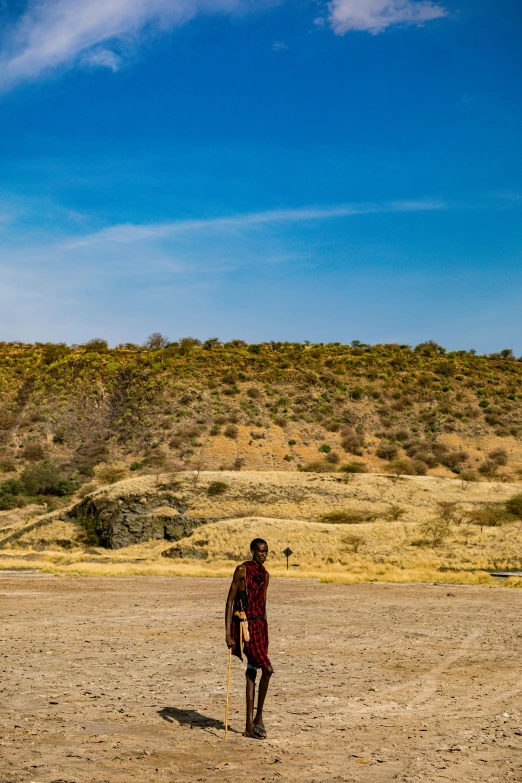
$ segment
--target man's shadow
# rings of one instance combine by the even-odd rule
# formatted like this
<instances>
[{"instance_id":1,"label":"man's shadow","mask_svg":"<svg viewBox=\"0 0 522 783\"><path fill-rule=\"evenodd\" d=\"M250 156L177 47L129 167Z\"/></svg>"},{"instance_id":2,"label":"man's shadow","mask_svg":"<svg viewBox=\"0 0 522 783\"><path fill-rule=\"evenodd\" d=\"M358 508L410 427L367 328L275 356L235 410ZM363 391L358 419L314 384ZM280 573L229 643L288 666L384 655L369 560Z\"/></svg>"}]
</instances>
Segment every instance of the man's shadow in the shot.
<instances>
[{"instance_id":1,"label":"man's shadow","mask_svg":"<svg viewBox=\"0 0 522 783\"><path fill-rule=\"evenodd\" d=\"M181 709L174 707L165 707L157 712L164 720L170 723L176 723L183 726L187 725L192 728L211 729L211 728L224 730L225 726L224 722L210 717L191 709ZM229 731L233 733L238 733L238 732L229 726Z\"/></svg>"}]
</instances>

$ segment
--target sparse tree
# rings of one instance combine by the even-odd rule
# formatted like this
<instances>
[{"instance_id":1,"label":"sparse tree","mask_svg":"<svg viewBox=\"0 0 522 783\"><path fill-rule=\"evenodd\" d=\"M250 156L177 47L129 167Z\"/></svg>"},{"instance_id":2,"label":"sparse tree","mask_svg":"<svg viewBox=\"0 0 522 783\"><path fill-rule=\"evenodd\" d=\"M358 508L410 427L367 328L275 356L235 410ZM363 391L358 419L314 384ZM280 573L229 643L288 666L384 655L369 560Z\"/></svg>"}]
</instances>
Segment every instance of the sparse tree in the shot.
<instances>
[{"instance_id":1,"label":"sparse tree","mask_svg":"<svg viewBox=\"0 0 522 783\"><path fill-rule=\"evenodd\" d=\"M345 535L341 540L341 542L351 549L352 552L356 554L361 546L365 543L364 537L353 534Z\"/></svg>"},{"instance_id":2,"label":"sparse tree","mask_svg":"<svg viewBox=\"0 0 522 783\"><path fill-rule=\"evenodd\" d=\"M109 350L108 343L106 340L99 338L93 338L84 344L84 347L88 352L105 353Z\"/></svg>"},{"instance_id":3,"label":"sparse tree","mask_svg":"<svg viewBox=\"0 0 522 783\"><path fill-rule=\"evenodd\" d=\"M169 343L169 339L164 335L158 332L153 332L147 339L143 346L149 350L161 350L165 348Z\"/></svg>"},{"instance_id":4,"label":"sparse tree","mask_svg":"<svg viewBox=\"0 0 522 783\"><path fill-rule=\"evenodd\" d=\"M407 513L405 509L397 505L391 505L387 513L387 517L394 522L399 520Z\"/></svg>"},{"instance_id":5,"label":"sparse tree","mask_svg":"<svg viewBox=\"0 0 522 783\"><path fill-rule=\"evenodd\" d=\"M449 524L457 521L457 517L461 522L461 516L459 515L460 507L458 503L453 501L441 501L437 503L438 512L440 517Z\"/></svg>"},{"instance_id":6,"label":"sparse tree","mask_svg":"<svg viewBox=\"0 0 522 783\"><path fill-rule=\"evenodd\" d=\"M386 472L390 473L394 479L394 483L399 480L400 477L404 475L415 475L415 470L410 460L402 459L398 459L396 460L392 460L386 467Z\"/></svg>"},{"instance_id":7,"label":"sparse tree","mask_svg":"<svg viewBox=\"0 0 522 783\"><path fill-rule=\"evenodd\" d=\"M421 524L420 531L426 540L433 546L440 546L451 532L451 528L448 522L439 518L434 518L436 519L427 520Z\"/></svg>"},{"instance_id":8,"label":"sparse tree","mask_svg":"<svg viewBox=\"0 0 522 783\"><path fill-rule=\"evenodd\" d=\"M470 483L477 481L476 475L471 471L464 471L459 476L461 483L461 487L464 492L467 489Z\"/></svg>"}]
</instances>

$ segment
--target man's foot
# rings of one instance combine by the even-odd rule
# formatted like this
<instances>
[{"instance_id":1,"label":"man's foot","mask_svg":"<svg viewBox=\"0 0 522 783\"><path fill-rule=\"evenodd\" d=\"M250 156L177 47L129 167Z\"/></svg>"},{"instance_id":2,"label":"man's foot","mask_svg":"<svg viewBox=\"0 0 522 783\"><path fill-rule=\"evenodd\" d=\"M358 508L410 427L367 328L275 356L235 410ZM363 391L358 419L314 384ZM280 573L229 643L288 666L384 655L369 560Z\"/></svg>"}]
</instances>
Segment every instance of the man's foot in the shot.
<instances>
[{"instance_id":1,"label":"man's foot","mask_svg":"<svg viewBox=\"0 0 522 783\"><path fill-rule=\"evenodd\" d=\"M265 739L267 737L267 733L265 728L263 724L261 723L254 723L254 727L253 728L254 732L258 734L261 738Z\"/></svg>"},{"instance_id":2,"label":"man's foot","mask_svg":"<svg viewBox=\"0 0 522 783\"><path fill-rule=\"evenodd\" d=\"M251 733L245 730L242 735L248 738L251 738L259 740L263 740L265 738L254 729Z\"/></svg>"}]
</instances>

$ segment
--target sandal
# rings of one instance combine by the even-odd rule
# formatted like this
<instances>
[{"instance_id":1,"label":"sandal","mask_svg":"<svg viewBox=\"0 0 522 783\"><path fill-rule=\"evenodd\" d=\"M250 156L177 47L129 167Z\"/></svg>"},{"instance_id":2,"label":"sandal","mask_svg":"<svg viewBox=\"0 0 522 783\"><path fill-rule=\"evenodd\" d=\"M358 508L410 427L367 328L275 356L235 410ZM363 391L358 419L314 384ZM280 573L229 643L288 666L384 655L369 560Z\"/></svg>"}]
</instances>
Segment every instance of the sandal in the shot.
<instances>
[{"instance_id":1,"label":"sandal","mask_svg":"<svg viewBox=\"0 0 522 783\"><path fill-rule=\"evenodd\" d=\"M264 739L265 738L261 735L255 730L252 731L252 733L249 733L245 730L242 734L242 736L249 738L260 740Z\"/></svg>"},{"instance_id":2,"label":"sandal","mask_svg":"<svg viewBox=\"0 0 522 783\"><path fill-rule=\"evenodd\" d=\"M264 725L254 723L254 733L256 733L260 738L265 739L267 738L267 733L265 728Z\"/></svg>"}]
</instances>

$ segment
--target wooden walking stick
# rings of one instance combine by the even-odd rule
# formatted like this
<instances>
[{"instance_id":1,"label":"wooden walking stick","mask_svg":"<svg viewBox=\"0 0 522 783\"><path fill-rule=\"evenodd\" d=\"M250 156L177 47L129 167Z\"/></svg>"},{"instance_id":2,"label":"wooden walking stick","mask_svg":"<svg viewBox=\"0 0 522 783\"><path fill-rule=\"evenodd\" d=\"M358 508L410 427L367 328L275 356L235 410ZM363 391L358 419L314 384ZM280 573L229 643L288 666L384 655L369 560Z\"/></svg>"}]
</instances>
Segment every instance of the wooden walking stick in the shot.
<instances>
[{"instance_id":1,"label":"wooden walking stick","mask_svg":"<svg viewBox=\"0 0 522 783\"><path fill-rule=\"evenodd\" d=\"M228 728L229 706L229 698L231 678L232 651L232 646L229 649L228 671L228 675L226 697L225 720L225 739L227 739L228 733Z\"/></svg>"}]
</instances>

